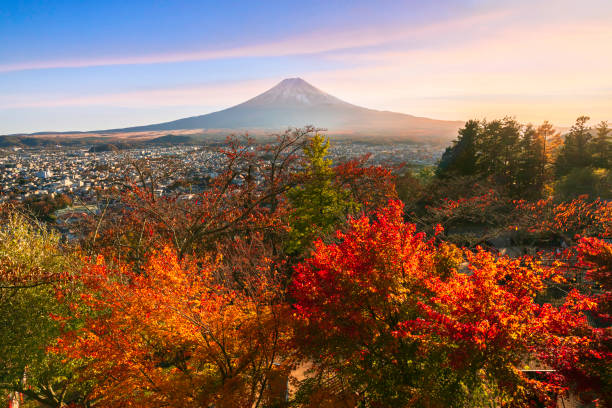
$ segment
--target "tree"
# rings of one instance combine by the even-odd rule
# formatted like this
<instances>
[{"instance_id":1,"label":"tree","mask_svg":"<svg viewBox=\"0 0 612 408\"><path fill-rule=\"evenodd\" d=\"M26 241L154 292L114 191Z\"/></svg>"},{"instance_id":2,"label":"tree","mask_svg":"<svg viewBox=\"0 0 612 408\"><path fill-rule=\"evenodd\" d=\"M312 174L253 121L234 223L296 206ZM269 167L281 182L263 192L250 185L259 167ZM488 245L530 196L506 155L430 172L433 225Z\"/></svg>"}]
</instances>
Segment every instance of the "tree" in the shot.
<instances>
[{"instance_id":1,"label":"tree","mask_svg":"<svg viewBox=\"0 0 612 408\"><path fill-rule=\"evenodd\" d=\"M521 133L522 125L510 117L507 117L502 120L497 120L483 123L483 132L482 136L479 140L478 147L479 152L477 165L480 173L487 177L491 177L495 182L514 191L515 179L518 170L520 149L519 144Z\"/></svg>"},{"instance_id":2,"label":"tree","mask_svg":"<svg viewBox=\"0 0 612 408\"><path fill-rule=\"evenodd\" d=\"M563 145L558 154L555 164L555 170L557 177L562 176L567 174L576 168L589 167L592 163L592 158L589 143L592 137L587 122L591 119L587 116L580 116L567 134Z\"/></svg>"},{"instance_id":3,"label":"tree","mask_svg":"<svg viewBox=\"0 0 612 408\"><path fill-rule=\"evenodd\" d=\"M458 139L454 141L452 146L447 148L437 168L437 174L440 178L473 176L479 179L488 179L511 195L515 196L528 195L532 197L536 197L542 194L547 173L546 138L552 130L552 125L546 124L536 131L532 125L524 126L512 118L508 117L501 120L485 121L480 122L473 120L467 122L465 127L460 129Z\"/></svg>"},{"instance_id":4,"label":"tree","mask_svg":"<svg viewBox=\"0 0 612 408\"><path fill-rule=\"evenodd\" d=\"M515 194L525 198L539 198L542 194L546 179L546 165L547 161L546 154L546 141L544 132L540 132L531 125L527 125L524 130L521 138L519 142L520 153L515 186L514 185Z\"/></svg>"},{"instance_id":5,"label":"tree","mask_svg":"<svg viewBox=\"0 0 612 408\"><path fill-rule=\"evenodd\" d=\"M593 199L599 198L608 199L612 199L612 171L601 168L597 169L590 167L584 167L574 169L559 179L555 185L554 194L556 199L560 201L570 201L581 196L587 196Z\"/></svg>"},{"instance_id":6,"label":"tree","mask_svg":"<svg viewBox=\"0 0 612 408\"><path fill-rule=\"evenodd\" d=\"M587 292L591 299L584 311L591 317L589 324L572 327L575 342L566 347L568 342L549 343L549 350L541 355L556 371L555 375L561 376L571 385L571 389L586 403L595 403L595 406L612 406L612 343L612 245L599 238L581 238L575 246L567 250L563 262L569 271L586 272Z\"/></svg>"},{"instance_id":7,"label":"tree","mask_svg":"<svg viewBox=\"0 0 612 408\"><path fill-rule=\"evenodd\" d=\"M424 194L429 180L424 180L415 175L414 169L409 168L396 175L395 182L395 186L398 197L407 207L415 205Z\"/></svg>"},{"instance_id":8,"label":"tree","mask_svg":"<svg viewBox=\"0 0 612 408\"><path fill-rule=\"evenodd\" d=\"M146 253L153 248L160 249L166 246L174 246L180 258L194 254L200 256L213 249L220 243L230 241L236 236L244 237L254 232L266 232L265 237L281 251L286 233L286 193L296 182L294 177L302 163L300 155L305 144L314 128L290 130L278 136L275 143L256 145L252 139L229 139L227 145L219 151L223 165L218 174L212 177L204 191L189 198L181 197L180 193L157 197L154 192L159 175L145 163L132 163L135 169L129 176L136 177L136 182L129 177L121 193L119 210L107 213L99 222L100 227L90 231L88 246L93 254L100 252L138 265L143 263ZM99 225L93 220L90 225Z\"/></svg>"},{"instance_id":9,"label":"tree","mask_svg":"<svg viewBox=\"0 0 612 408\"><path fill-rule=\"evenodd\" d=\"M420 219L425 222L425 227L429 230L439 224L444 228L444 239L455 244L470 247L481 245L487 240L499 236L500 231L506 231L508 222L512 218L511 205L508 198L502 196L496 191L491 189L471 197L461 197L457 199L447 199L438 205L428 207L426 212Z\"/></svg>"},{"instance_id":10,"label":"tree","mask_svg":"<svg viewBox=\"0 0 612 408\"><path fill-rule=\"evenodd\" d=\"M18 393L25 396L26 400L35 401L47 407L64 407L68 404L82 402L88 391L89 383L78 378L79 360L65 362L65 356L48 351L48 347L52 346L60 333L61 325L51 316L71 313L66 306L57 301L55 294L58 287L69 288L65 279L75 268L74 259L61 251L59 244L59 236L51 231L17 213L11 213L0 228L0 357L0 395L6 392Z\"/></svg>"},{"instance_id":11,"label":"tree","mask_svg":"<svg viewBox=\"0 0 612 408\"><path fill-rule=\"evenodd\" d=\"M513 222L510 228L525 236L531 236L535 242L545 243L549 247L551 242L556 242L558 246L562 241L567 245L575 243L575 236L607 238L612 237L612 203L602 199L588 200L584 195L569 201L557 203L551 198L534 202L520 200L515 202L516 207L512 213Z\"/></svg>"},{"instance_id":12,"label":"tree","mask_svg":"<svg viewBox=\"0 0 612 408\"><path fill-rule=\"evenodd\" d=\"M452 175L464 175L462 176L474 175L476 171L477 149L476 144L480 136L481 128L480 122L473 120L469 120L462 129L459 130L459 134L457 140L452 143L454 144L446 149L441 159L436 172L439 176Z\"/></svg>"},{"instance_id":13,"label":"tree","mask_svg":"<svg viewBox=\"0 0 612 408\"><path fill-rule=\"evenodd\" d=\"M537 137L544 145L544 163L543 174L542 176L545 182L543 194L545 196L549 196L552 189L550 184L553 180L555 159L559 151L563 144L563 140L560 133L555 130L552 124L545 120L536 130Z\"/></svg>"},{"instance_id":14,"label":"tree","mask_svg":"<svg viewBox=\"0 0 612 408\"><path fill-rule=\"evenodd\" d=\"M306 162L304 170L298 175L301 179L298 185L287 192L287 196L292 207L292 211L289 218L290 230L290 240L287 247L288 253L302 253L309 248L314 238L328 234L333 231L335 226L342 221L359 207L358 203L352 201L348 191L342 187L334 184L334 172L331 166L331 160L326 157L330 142L320 134L316 134L304 148Z\"/></svg>"},{"instance_id":15,"label":"tree","mask_svg":"<svg viewBox=\"0 0 612 408\"><path fill-rule=\"evenodd\" d=\"M598 318L602 321L602 325L610 328L612 321L612 244L598 238L592 237L582 237L575 249L580 261L579 266L586 268L588 277L594 284L597 302L597 309L595 312ZM612 329L608 329L608 336L612 335ZM612 342L608 345L612 352Z\"/></svg>"},{"instance_id":16,"label":"tree","mask_svg":"<svg viewBox=\"0 0 612 408\"><path fill-rule=\"evenodd\" d=\"M40 220L48 221L52 221L54 217L53 213L58 210L66 207L72 204L72 199L65 194L58 194L58 196L52 197L48 195L41 198L30 197L23 201L23 206Z\"/></svg>"},{"instance_id":17,"label":"tree","mask_svg":"<svg viewBox=\"0 0 612 408\"><path fill-rule=\"evenodd\" d=\"M73 359L84 359L83 376L97 380L90 399L105 407L191 407L195 406L236 407L271 406L282 402L282 388L292 366L291 352L288 346L291 334L289 309L285 306L279 286L277 271L269 264L251 266L258 273L244 273L241 287L233 287L229 274L219 281L219 260L212 258L179 260L174 249L164 248L149 255L141 271L127 265L107 266L101 257L86 266L80 278L85 289L79 301L70 304L80 318L86 318L84 326L65 332L55 349Z\"/></svg>"},{"instance_id":18,"label":"tree","mask_svg":"<svg viewBox=\"0 0 612 408\"><path fill-rule=\"evenodd\" d=\"M591 145L593 160L594 167L610 169L612 168L612 137L611 130L606 121L602 121L596 128L596 134L594 139L592 140Z\"/></svg>"},{"instance_id":19,"label":"tree","mask_svg":"<svg viewBox=\"0 0 612 408\"><path fill-rule=\"evenodd\" d=\"M537 129L536 134L537 132L538 137L542 139L545 145L545 151L548 164L549 163L553 163L556 156L563 143L560 133L555 131L553 124L545 120Z\"/></svg>"},{"instance_id":20,"label":"tree","mask_svg":"<svg viewBox=\"0 0 612 408\"><path fill-rule=\"evenodd\" d=\"M612 152L608 126L606 122L601 122L596 129L597 133L594 139L591 133L591 129L585 125L589 117L583 116L578 119L566 137L563 146L559 151L555 164L556 173L558 180L555 190L557 196L562 199L570 199L580 195L587 194L593 198L599 197L606 198L611 197L612 185L612 175L609 171Z\"/></svg>"},{"instance_id":21,"label":"tree","mask_svg":"<svg viewBox=\"0 0 612 408\"><path fill-rule=\"evenodd\" d=\"M583 327L586 320L574 299L564 306L539 305L534 299L545 289L545 280L555 276L555 271L542 267L531 258L517 259L496 256L486 251L463 251L449 244L436 245L433 239L428 240L412 225L403 223L401 204L391 203L372 220L365 217L351 221L346 233L338 233L338 243L328 244L318 241L312 256L297 267L292 293L296 300L295 306L304 326L297 336L304 358L312 362L311 377L304 381L304 399L326 397L327 401L345 398L348 393L358 406L487 406L491 404L507 406L525 406L534 398L555 405L554 394L563 391L563 386L546 379L533 379L521 370L555 341L583 341L572 333L568 340L564 328ZM457 270L464 259L468 262L469 273L461 273Z\"/></svg>"},{"instance_id":22,"label":"tree","mask_svg":"<svg viewBox=\"0 0 612 408\"><path fill-rule=\"evenodd\" d=\"M397 168L389 168L378 165L369 165L368 162L370 155L365 155L354 159L343 161L332 167L334 175L333 183L336 189L348 193L348 197L347 201L357 203L353 210L358 209L366 213L369 213L385 206L390 199L396 199L398 195L396 190L397 182L397 178L392 172Z\"/></svg>"}]
</instances>

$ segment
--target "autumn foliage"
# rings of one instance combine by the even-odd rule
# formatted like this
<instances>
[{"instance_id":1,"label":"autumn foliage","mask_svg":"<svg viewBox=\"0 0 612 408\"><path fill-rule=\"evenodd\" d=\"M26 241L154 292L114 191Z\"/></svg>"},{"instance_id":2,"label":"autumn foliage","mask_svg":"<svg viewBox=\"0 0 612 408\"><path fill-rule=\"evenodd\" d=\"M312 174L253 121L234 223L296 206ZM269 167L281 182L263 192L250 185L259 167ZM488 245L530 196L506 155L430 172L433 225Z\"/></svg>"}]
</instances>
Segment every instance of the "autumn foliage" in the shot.
<instances>
[{"instance_id":1,"label":"autumn foliage","mask_svg":"<svg viewBox=\"0 0 612 408\"><path fill-rule=\"evenodd\" d=\"M550 199L531 202L521 200L515 202L515 211L517 215L515 225L517 229L521 228L527 232L542 237L556 237L565 239L568 243L573 241L575 235L605 238L612 237L612 202L599 199L589 200L587 196L582 196L570 201L557 203Z\"/></svg>"},{"instance_id":2,"label":"autumn foliage","mask_svg":"<svg viewBox=\"0 0 612 408\"><path fill-rule=\"evenodd\" d=\"M0 248L0 305L7 312L0 343L7 370L0 369L0 392L27 395L30 400L57 407L446 407L503 407L556 406L560 397L572 396L599 407L612 406L612 243L612 209L610 201L582 196L569 201L514 199L507 189L518 190L507 163L494 170L498 183L474 173L464 156L472 150L456 145L445 158L459 160L429 186L412 173L401 177L418 196L408 207L397 199L395 170L371 165L366 157L334 164L328 157L328 141L311 128L282 133L273 144L258 144L231 138L217 157L224 169L201 182L207 187L187 195L184 189L174 195L157 195L160 177L148 163L134 163L131 171L138 175L110 198L99 217L88 219L80 248L64 247L57 235L9 216L0 229L5 238ZM471 125L494 131L511 130L506 148L521 142L521 167L538 168L542 176L529 197L538 197L551 168L527 164L528 145L543 142L541 134L508 120ZM490 242L504 233L508 244L529 246L530 256L507 257ZM489 148L481 164L500 157ZM21 333L36 334L20 344Z\"/></svg>"},{"instance_id":3,"label":"autumn foliage","mask_svg":"<svg viewBox=\"0 0 612 408\"><path fill-rule=\"evenodd\" d=\"M482 250L471 252L436 244L402 219L402 205L392 202L389 207L371 219L364 217L352 221L349 231L338 235L339 243L328 245L319 242L312 257L298 267L293 289L297 309L305 325L302 339L307 358L314 360L312 371L320 383L332 384L327 393L342 399L347 388L358 401L370 406L448 406L477 405L487 400L503 406L524 406L535 400L556 404L552 396L565 391L566 378L547 376L536 380L520 369L546 364L553 344L555 356L569 356L592 344L586 319L581 311L592 306L592 301L574 292L560 307L536 303L536 296L543 292L549 279L559 279L553 270L540 266L536 260L498 257ZM461 272L457 269L464 258L468 269ZM608 355L600 355L602 362Z\"/></svg>"},{"instance_id":4,"label":"autumn foliage","mask_svg":"<svg viewBox=\"0 0 612 408\"><path fill-rule=\"evenodd\" d=\"M585 311L591 324L573 327L573 331L584 337L579 341L574 340L570 347L564 347L567 343L559 342L549 344L548 352L543 355L556 370L556 376L562 376L573 385L573 390L586 402L596 401L602 406L612 406L612 398L612 333L612 245L599 238L579 238L577 245L566 250L558 269L577 270L585 272L585 278L590 284L587 289L589 297Z\"/></svg>"},{"instance_id":5,"label":"autumn foliage","mask_svg":"<svg viewBox=\"0 0 612 408\"><path fill-rule=\"evenodd\" d=\"M270 270L262 270L259 278L250 281L248 290L233 290L214 282L215 260L203 260L199 262L180 262L173 250L164 249L150 256L142 272L135 273L128 268L110 268L100 258L83 271L81 282L86 288L78 302L71 305L84 322L80 329L67 332L60 340L54 351L72 358L89 360L81 375L95 379L97 386L90 400L106 407L159 407L163 406L184 407L202 406L235 407L259 406L273 402L275 397L270 394L276 378L287 374L291 354L287 347L291 335L287 307L278 296Z\"/></svg>"}]
</instances>

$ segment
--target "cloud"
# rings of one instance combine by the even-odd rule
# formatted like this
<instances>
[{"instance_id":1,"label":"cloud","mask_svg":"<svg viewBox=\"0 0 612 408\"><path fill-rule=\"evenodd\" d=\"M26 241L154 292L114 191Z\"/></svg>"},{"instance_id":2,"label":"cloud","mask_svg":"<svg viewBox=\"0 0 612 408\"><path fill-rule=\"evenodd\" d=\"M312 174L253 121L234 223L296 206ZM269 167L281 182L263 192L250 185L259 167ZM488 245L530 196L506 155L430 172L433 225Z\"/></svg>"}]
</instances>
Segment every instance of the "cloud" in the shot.
<instances>
[{"instance_id":1,"label":"cloud","mask_svg":"<svg viewBox=\"0 0 612 408\"><path fill-rule=\"evenodd\" d=\"M175 106L191 106L198 105L218 108L231 106L266 90L275 84L276 79L262 79L243 81L221 82L166 88L157 88L120 92L89 95L38 95L34 94L0 95L0 109L49 108L86 106L110 106L131 108Z\"/></svg>"},{"instance_id":2,"label":"cloud","mask_svg":"<svg viewBox=\"0 0 612 408\"><path fill-rule=\"evenodd\" d=\"M379 46L383 44L418 36L439 35L466 28L478 24L489 23L508 15L509 10L493 10L466 16L448 21L437 21L432 23L409 27L362 27L358 30L332 31L317 30L314 32L282 40L253 45L248 45L225 49L213 49L189 52L172 52L160 54L131 55L127 56L103 56L95 58L79 58L8 63L0 63L0 73L5 72L45 69L68 68L78 68L100 66L146 64L155 64L237 58L260 57L272 57L317 54L346 49Z\"/></svg>"}]
</instances>

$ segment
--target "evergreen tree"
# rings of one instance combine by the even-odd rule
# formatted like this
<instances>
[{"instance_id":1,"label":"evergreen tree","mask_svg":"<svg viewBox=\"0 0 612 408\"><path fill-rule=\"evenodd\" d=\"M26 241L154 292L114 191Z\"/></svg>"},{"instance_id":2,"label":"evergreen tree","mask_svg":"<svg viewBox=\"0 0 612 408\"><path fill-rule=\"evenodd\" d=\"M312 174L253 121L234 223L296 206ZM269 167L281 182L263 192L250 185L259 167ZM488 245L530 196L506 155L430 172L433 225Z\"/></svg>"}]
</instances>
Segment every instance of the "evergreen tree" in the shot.
<instances>
[{"instance_id":1,"label":"evergreen tree","mask_svg":"<svg viewBox=\"0 0 612 408\"><path fill-rule=\"evenodd\" d=\"M602 121L596 128L597 133L591 143L591 147L593 164L595 167L608 169L612 167L612 137L611 130L606 121Z\"/></svg>"},{"instance_id":2,"label":"evergreen tree","mask_svg":"<svg viewBox=\"0 0 612 408\"><path fill-rule=\"evenodd\" d=\"M563 144L563 140L560 133L555 131L554 127L549 121L545 121L536 129L537 137L541 139L541 143L545 144L544 145L544 149L546 158L547 165L553 163L555 158ZM548 167L546 170L548 171Z\"/></svg>"},{"instance_id":3,"label":"evergreen tree","mask_svg":"<svg viewBox=\"0 0 612 408\"><path fill-rule=\"evenodd\" d=\"M453 175L474 175L476 172L476 144L480 131L480 123L475 120L469 120L459 132L458 139L454 141L452 146L448 147L444 153L441 159L436 172L438 176Z\"/></svg>"},{"instance_id":4,"label":"evergreen tree","mask_svg":"<svg viewBox=\"0 0 612 408\"><path fill-rule=\"evenodd\" d=\"M519 143L520 151L520 157L516 177L515 192L524 197L534 198L540 196L545 182L546 148L545 140L542 134L537 131L530 123L525 128Z\"/></svg>"},{"instance_id":5,"label":"evergreen tree","mask_svg":"<svg viewBox=\"0 0 612 408\"><path fill-rule=\"evenodd\" d=\"M519 144L521 133L522 125L512 118L507 117L502 120L496 120L489 122L483 124L482 134L477 144L478 152L477 167L479 172L485 176L490 177L498 184L510 189L514 189L516 182L516 176L518 172L520 149Z\"/></svg>"},{"instance_id":6,"label":"evergreen tree","mask_svg":"<svg viewBox=\"0 0 612 408\"><path fill-rule=\"evenodd\" d=\"M548 178L547 169L548 159L547 150L548 146L547 139L549 132L548 128L543 128L544 125L537 128L534 135L533 146L534 151L533 155L536 162L534 168L535 172L535 176L541 179L542 187ZM554 135L554 131L549 133ZM548 125L548 122L543 123Z\"/></svg>"},{"instance_id":7,"label":"evergreen tree","mask_svg":"<svg viewBox=\"0 0 612 408\"><path fill-rule=\"evenodd\" d=\"M498 157L498 170L495 175L499 183L508 187L514 191L517 187L516 178L519 171L521 151L520 145L522 125L513 118L506 117L502 122L502 127L499 136L499 145L500 149Z\"/></svg>"},{"instance_id":8,"label":"evergreen tree","mask_svg":"<svg viewBox=\"0 0 612 408\"><path fill-rule=\"evenodd\" d=\"M587 123L590 119L588 116L580 116L577 120L568 133L556 159L555 170L557 177L563 176L571 172L573 169L587 167L592 165L592 161L590 143L592 136Z\"/></svg>"},{"instance_id":9,"label":"evergreen tree","mask_svg":"<svg viewBox=\"0 0 612 408\"><path fill-rule=\"evenodd\" d=\"M483 121L482 126L482 131L477 141L477 169L478 173L488 176L492 176L498 173L501 166L500 165L498 156L500 151L500 136L502 125L501 120L492 120L494 121L487 122Z\"/></svg>"},{"instance_id":10,"label":"evergreen tree","mask_svg":"<svg viewBox=\"0 0 612 408\"><path fill-rule=\"evenodd\" d=\"M288 192L288 197L293 209L290 219L290 239L287 249L289 253L299 254L304 252L312 243L314 239L332 232L337 224L345 219L347 215L358 208L358 204L351 200L349 192L334 185L334 172L331 167L332 161L326 157L329 146L329 140L317 133L304 148L304 152L306 159L306 165L301 175L303 182Z\"/></svg>"}]
</instances>

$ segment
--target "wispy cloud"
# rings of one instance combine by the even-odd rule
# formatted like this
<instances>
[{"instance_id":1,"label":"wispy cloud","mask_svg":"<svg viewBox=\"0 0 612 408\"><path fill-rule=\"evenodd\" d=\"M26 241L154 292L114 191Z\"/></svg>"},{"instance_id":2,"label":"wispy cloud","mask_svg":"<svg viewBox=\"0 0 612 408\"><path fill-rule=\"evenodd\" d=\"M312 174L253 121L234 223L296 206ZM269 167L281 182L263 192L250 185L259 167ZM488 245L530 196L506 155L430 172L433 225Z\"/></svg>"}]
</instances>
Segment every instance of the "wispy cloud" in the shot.
<instances>
[{"instance_id":1,"label":"wispy cloud","mask_svg":"<svg viewBox=\"0 0 612 408\"><path fill-rule=\"evenodd\" d=\"M317 29L313 32L282 40L224 49L212 49L188 52L173 52L138 55L106 56L91 58L76 58L8 63L0 64L0 73L5 72L44 69L69 68L78 68L100 66L171 63L220 59L259 57L272 57L326 53L339 50L378 46L409 38L448 33L479 24L490 23L507 16L512 11L505 9L489 11L446 21L438 21L410 27L363 27L357 30L334 31Z\"/></svg>"},{"instance_id":2,"label":"wispy cloud","mask_svg":"<svg viewBox=\"0 0 612 408\"><path fill-rule=\"evenodd\" d=\"M126 92L103 93L90 95L46 95L30 94L0 95L0 109L49 108L85 106L110 106L131 108L177 106L197 106L210 107L214 109L233 105L264 91L275 84L276 79L261 79L257 80L222 82L167 88L159 88L145 89Z\"/></svg>"}]
</instances>

